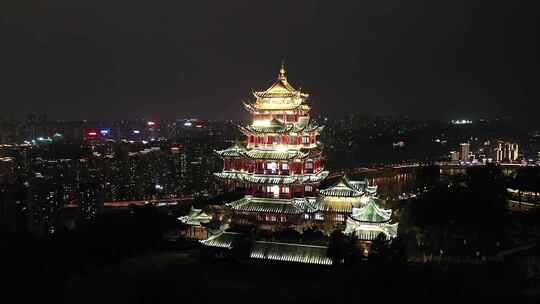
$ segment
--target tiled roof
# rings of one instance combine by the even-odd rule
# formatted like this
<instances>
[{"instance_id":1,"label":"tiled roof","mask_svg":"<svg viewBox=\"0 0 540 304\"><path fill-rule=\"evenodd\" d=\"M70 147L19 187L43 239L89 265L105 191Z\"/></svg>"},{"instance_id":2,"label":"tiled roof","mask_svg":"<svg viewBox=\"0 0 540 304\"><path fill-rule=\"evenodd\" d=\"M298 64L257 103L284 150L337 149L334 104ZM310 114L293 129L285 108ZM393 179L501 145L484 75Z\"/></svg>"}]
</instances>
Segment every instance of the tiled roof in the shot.
<instances>
[{"instance_id":1,"label":"tiled roof","mask_svg":"<svg viewBox=\"0 0 540 304\"><path fill-rule=\"evenodd\" d=\"M235 239L241 235L240 233L228 232L223 232L223 233L213 236L205 240L199 241L203 244L207 246L214 247L231 249L232 248L232 244Z\"/></svg>"},{"instance_id":2,"label":"tiled roof","mask_svg":"<svg viewBox=\"0 0 540 304\"><path fill-rule=\"evenodd\" d=\"M324 196L347 197L359 197L363 195L363 191L360 190L349 182L347 178L344 176L338 180L335 184L325 189L319 190L319 193Z\"/></svg>"},{"instance_id":3,"label":"tiled roof","mask_svg":"<svg viewBox=\"0 0 540 304\"><path fill-rule=\"evenodd\" d=\"M207 214L201 209L196 209L192 207L191 208L190 212L188 215L179 217L178 220L185 224L192 225L199 225L202 223L208 223L212 218L213 217Z\"/></svg>"},{"instance_id":4,"label":"tiled roof","mask_svg":"<svg viewBox=\"0 0 540 304\"><path fill-rule=\"evenodd\" d=\"M370 198L364 206L360 208L353 208L352 213L350 217L354 220L362 222L372 222L374 223L387 222L391 219L392 213L392 209L383 209L377 206L374 198Z\"/></svg>"},{"instance_id":5,"label":"tiled roof","mask_svg":"<svg viewBox=\"0 0 540 304\"><path fill-rule=\"evenodd\" d=\"M259 198L251 197L247 196L239 200L226 204L233 210L241 212L259 212L283 214L300 214L316 212L319 208L315 199L305 198L283 199Z\"/></svg>"},{"instance_id":6,"label":"tiled roof","mask_svg":"<svg viewBox=\"0 0 540 304\"><path fill-rule=\"evenodd\" d=\"M327 247L323 246L317 246L298 244L267 242L257 241L255 244L250 256L251 258L267 260L313 264L324 265L332 265L332 260L327 257Z\"/></svg>"},{"instance_id":7,"label":"tiled roof","mask_svg":"<svg viewBox=\"0 0 540 304\"><path fill-rule=\"evenodd\" d=\"M332 261L327 256L327 247L323 246L319 246L298 244L258 241L255 241L250 255L251 258L256 259L288 262L312 264L325 265L332 265ZM221 248L232 249L234 240L242 234L237 233L225 232L219 235L213 236L206 240L199 241L206 246Z\"/></svg>"},{"instance_id":8,"label":"tiled roof","mask_svg":"<svg viewBox=\"0 0 540 304\"><path fill-rule=\"evenodd\" d=\"M254 174L243 172L223 172L213 173L216 177L224 179L228 179L253 183L280 184L293 184L310 183L314 183L319 182L323 180L328 176L329 172L327 171L322 171L316 174L309 174L289 176L269 175L264 175Z\"/></svg>"}]
</instances>

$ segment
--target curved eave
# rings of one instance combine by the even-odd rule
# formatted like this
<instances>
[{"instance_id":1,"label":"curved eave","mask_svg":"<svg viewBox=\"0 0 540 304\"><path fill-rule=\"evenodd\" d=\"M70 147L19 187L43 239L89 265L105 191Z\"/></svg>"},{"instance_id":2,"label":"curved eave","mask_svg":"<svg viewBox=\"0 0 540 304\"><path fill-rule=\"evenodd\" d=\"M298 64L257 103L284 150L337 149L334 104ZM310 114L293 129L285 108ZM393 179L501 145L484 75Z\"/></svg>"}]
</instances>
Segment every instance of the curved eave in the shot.
<instances>
[{"instance_id":1,"label":"curved eave","mask_svg":"<svg viewBox=\"0 0 540 304\"><path fill-rule=\"evenodd\" d=\"M363 193L354 193L354 195L349 195L333 194L321 192L325 190L319 190L319 194L322 196L326 197L343 198L358 198L363 196Z\"/></svg>"},{"instance_id":2,"label":"curved eave","mask_svg":"<svg viewBox=\"0 0 540 304\"><path fill-rule=\"evenodd\" d=\"M329 173L328 171L323 171L315 175L286 176L272 175L254 175L249 173L241 172L222 172L214 173L214 177L215 176L222 179L231 180L235 180L249 183L264 184L289 185L295 184L318 183L325 179Z\"/></svg>"},{"instance_id":3,"label":"curved eave","mask_svg":"<svg viewBox=\"0 0 540 304\"><path fill-rule=\"evenodd\" d=\"M243 105L248 112L255 113L257 112L256 108L253 106L254 105L246 102L243 102Z\"/></svg>"},{"instance_id":4,"label":"curved eave","mask_svg":"<svg viewBox=\"0 0 540 304\"><path fill-rule=\"evenodd\" d=\"M269 92L265 91L263 92L259 91L257 92L253 92L253 95L257 98L261 98L259 99L266 98L292 98L294 97L301 98L303 97L301 93L297 91L289 92Z\"/></svg>"},{"instance_id":5,"label":"curved eave","mask_svg":"<svg viewBox=\"0 0 540 304\"><path fill-rule=\"evenodd\" d=\"M279 134L288 133L292 131L293 127L292 125L288 125L283 127L283 129L271 128L273 127L267 127L255 128L251 126L244 127L240 126L239 127L242 133L249 135L252 134Z\"/></svg>"},{"instance_id":6,"label":"curved eave","mask_svg":"<svg viewBox=\"0 0 540 304\"><path fill-rule=\"evenodd\" d=\"M290 152L275 153L263 151L259 152L259 153L263 154L259 156L253 154L258 152L248 151L245 154L245 156L251 159L273 160L285 160L300 159L304 159L308 157L310 153L296 152L293 154L288 153ZM284 157L279 155L282 154L286 154L284 153L288 154L288 155Z\"/></svg>"},{"instance_id":7,"label":"curved eave","mask_svg":"<svg viewBox=\"0 0 540 304\"><path fill-rule=\"evenodd\" d=\"M374 224L382 224L389 223L392 219L392 217L389 218L389 219L382 221L371 221L359 220L352 217L352 215L349 215L348 218L354 221L359 223Z\"/></svg>"}]
</instances>

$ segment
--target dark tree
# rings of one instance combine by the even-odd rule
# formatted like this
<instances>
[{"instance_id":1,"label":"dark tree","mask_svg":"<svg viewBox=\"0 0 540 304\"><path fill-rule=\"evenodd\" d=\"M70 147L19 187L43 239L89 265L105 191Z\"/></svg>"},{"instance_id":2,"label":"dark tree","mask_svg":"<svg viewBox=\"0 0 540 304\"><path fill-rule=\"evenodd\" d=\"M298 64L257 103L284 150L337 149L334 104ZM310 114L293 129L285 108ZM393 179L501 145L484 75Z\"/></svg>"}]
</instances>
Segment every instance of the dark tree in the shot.
<instances>
[{"instance_id":1,"label":"dark tree","mask_svg":"<svg viewBox=\"0 0 540 304\"><path fill-rule=\"evenodd\" d=\"M347 242L345 237L340 229L335 229L330 236L329 243L327 251L327 256L333 261L333 265L340 265L344 259L346 255L347 247Z\"/></svg>"},{"instance_id":2,"label":"dark tree","mask_svg":"<svg viewBox=\"0 0 540 304\"><path fill-rule=\"evenodd\" d=\"M430 188L437 184L439 180L440 176L440 167L436 165L429 165L425 166L421 166L416 168L415 173L415 187L418 189Z\"/></svg>"},{"instance_id":3,"label":"dark tree","mask_svg":"<svg viewBox=\"0 0 540 304\"><path fill-rule=\"evenodd\" d=\"M231 255L238 261L244 260L249 258L250 255L253 248L254 242L254 238L252 234L244 234L240 236L236 238L235 238L231 245L232 247L231 251Z\"/></svg>"}]
</instances>

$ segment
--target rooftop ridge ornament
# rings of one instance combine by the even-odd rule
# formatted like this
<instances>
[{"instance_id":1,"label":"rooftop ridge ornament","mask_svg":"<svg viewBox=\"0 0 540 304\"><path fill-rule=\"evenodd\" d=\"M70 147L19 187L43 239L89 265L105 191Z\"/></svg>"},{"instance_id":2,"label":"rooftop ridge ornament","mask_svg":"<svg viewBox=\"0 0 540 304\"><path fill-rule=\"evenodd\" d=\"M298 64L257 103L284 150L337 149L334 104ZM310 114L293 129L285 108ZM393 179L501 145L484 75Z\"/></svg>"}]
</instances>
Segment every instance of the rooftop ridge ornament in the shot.
<instances>
[{"instance_id":1,"label":"rooftop ridge ornament","mask_svg":"<svg viewBox=\"0 0 540 304\"><path fill-rule=\"evenodd\" d=\"M287 81L286 75L285 64L284 60L282 60L281 63L280 71L279 72L278 79L283 81Z\"/></svg>"}]
</instances>

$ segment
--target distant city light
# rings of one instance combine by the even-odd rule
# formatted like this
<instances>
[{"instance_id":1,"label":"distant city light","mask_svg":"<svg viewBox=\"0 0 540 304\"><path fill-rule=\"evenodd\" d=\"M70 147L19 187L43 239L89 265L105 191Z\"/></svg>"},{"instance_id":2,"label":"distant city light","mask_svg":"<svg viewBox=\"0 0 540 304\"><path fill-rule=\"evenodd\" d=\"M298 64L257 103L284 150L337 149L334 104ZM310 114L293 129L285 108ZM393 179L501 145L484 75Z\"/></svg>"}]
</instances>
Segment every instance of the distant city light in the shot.
<instances>
[{"instance_id":1,"label":"distant city light","mask_svg":"<svg viewBox=\"0 0 540 304\"><path fill-rule=\"evenodd\" d=\"M188 126L191 127L192 125L192 123L188 121L189 122L185 122L184 125L184 126Z\"/></svg>"},{"instance_id":2,"label":"distant city light","mask_svg":"<svg viewBox=\"0 0 540 304\"><path fill-rule=\"evenodd\" d=\"M109 134L110 133L110 129L101 129L100 132L100 134L104 136Z\"/></svg>"},{"instance_id":3,"label":"distant city light","mask_svg":"<svg viewBox=\"0 0 540 304\"><path fill-rule=\"evenodd\" d=\"M97 136L97 132L88 132L88 135L91 136Z\"/></svg>"},{"instance_id":4,"label":"distant city light","mask_svg":"<svg viewBox=\"0 0 540 304\"><path fill-rule=\"evenodd\" d=\"M472 124L472 120L467 120L464 119L460 120L453 120L451 121L453 125L454 124Z\"/></svg>"},{"instance_id":5,"label":"distant city light","mask_svg":"<svg viewBox=\"0 0 540 304\"><path fill-rule=\"evenodd\" d=\"M201 124L197 124L196 127L197 128L202 128L203 126Z\"/></svg>"},{"instance_id":6,"label":"distant city light","mask_svg":"<svg viewBox=\"0 0 540 304\"><path fill-rule=\"evenodd\" d=\"M152 121L148 121L147 124L149 126L154 126L155 124L156 123Z\"/></svg>"},{"instance_id":7,"label":"distant city light","mask_svg":"<svg viewBox=\"0 0 540 304\"><path fill-rule=\"evenodd\" d=\"M133 133L136 134L140 134L140 130L133 130Z\"/></svg>"}]
</instances>

